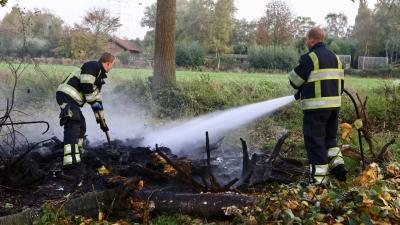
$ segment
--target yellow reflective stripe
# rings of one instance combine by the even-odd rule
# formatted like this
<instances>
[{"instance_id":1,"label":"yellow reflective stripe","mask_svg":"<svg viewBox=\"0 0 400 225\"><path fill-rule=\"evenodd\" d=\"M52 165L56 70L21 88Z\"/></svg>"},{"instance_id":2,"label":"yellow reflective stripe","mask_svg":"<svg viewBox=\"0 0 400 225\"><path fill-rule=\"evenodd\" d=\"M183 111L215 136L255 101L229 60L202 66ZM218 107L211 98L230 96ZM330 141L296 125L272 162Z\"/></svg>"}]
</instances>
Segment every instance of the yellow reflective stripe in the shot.
<instances>
[{"instance_id":1,"label":"yellow reflective stripe","mask_svg":"<svg viewBox=\"0 0 400 225\"><path fill-rule=\"evenodd\" d=\"M82 147L83 145L84 138L83 140L83 138L79 138L78 141L78 147Z\"/></svg>"},{"instance_id":2,"label":"yellow reflective stripe","mask_svg":"<svg viewBox=\"0 0 400 225\"><path fill-rule=\"evenodd\" d=\"M65 83L59 85L57 91L60 91L68 95L75 100L78 104L83 105L84 101L84 99L81 93L79 92L73 87Z\"/></svg>"},{"instance_id":3,"label":"yellow reflective stripe","mask_svg":"<svg viewBox=\"0 0 400 225\"><path fill-rule=\"evenodd\" d=\"M95 98L96 101L102 101L102 96L101 92L98 92L98 93Z\"/></svg>"},{"instance_id":4,"label":"yellow reflective stripe","mask_svg":"<svg viewBox=\"0 0 400 225\"><path fill-rule=\"evenodd\" d=\"M328 172L329 165L327 164L323 164L325 165L314 165L315 168L314 175L318 175L322 176L327 174ZM314 172L313 171L312 165L310 165L310 173Z\"/></svg>"},{"instance_id":5,"label":"yellow reflective stripe","mask_svg":"<svg viewBox=\"0 0 400 225\"><path fill-rule=\"evenodd\" d=\"M329 177L324 175L325 176L313 176L314 181L315 179L315 184L325 184L329 183Z\"/></svg>"},{"instance_id":6,"label":"yellow reflective stripe","mask_svg":"<svg viewBox=\"0 0 400 225\"><path fill-rule=\"evenodd\" d=\"M314 70L310 73L313 74L327 72L340 72L344 73L344 70L342 69L331 68L328 68L324 69Z\"/></svg>"},{"instance_id":7,"label":"yellow reflective stripe","mask_svg":"<svg viewBox=\"0 0 400 225\"><path fill-rule=\"evenodd\" d=\"M299 87L303 84L304 84L305 81L293 70L289 73L289 79L295 86Z\"/></svg>"},{"instance_id":8,"label":"yellow reflective stripe","mask_svg":"<svg viewBox=\"0 0 400 225\"><path fill-rule=\"evenodd\" d=\"M81 74L80 77L80 81L81 83L94 84L94 83L96 79L96 77L92 75L88 74Z\"/></svg>"},{"instance_id":9,"label":"yellow reflective stripe","mask_svg":"<svg viewBox=\"0 0 400 225\"><path fill-rule=\"evenodd\" d=\"M336 55L338 63L338 69L343 69L343 68L340 58Z\"/></svg>"},{"instance_id":10,"label":"yellow reflective stripe","mask_svg":"<svg viewBox=\"0 0 400 225\"><path fill-rule=\"evenodd\" d=\"M328 149L328 156L330 157L339 156L337 155L342 155L340 150L339 147L336 147Z\"/></svg>"},{"instance_id":11,"label":"yellow reflective stripe","mask_svg":"<svg viewBox=\"0 0 400 225\"><path fill-rule=\"evenodd\" d=\"M344 165L344 161L342 156L339 156L335 157L331 160L330 165L331 168L334 168L339 165Z\"/></svg>"},{"instance_id":12,"label":"yellow reflective stripe","mask_svg":"<svg viewBox=\"0 0 400 225\"><path fill-rule=\"evenodd\" d=\"M308 82L318 81L321 80L325 80L334 79L343 80L344 78L344 72L335 69L334 71L322 71L320 70L316 72L311 73L309 78Z\"/></svg>"},{"instance_id":13,"label":"yellow reflective stripe","mask_svg":"<svg viewBox=\"0 0 400 225\"><path fill-rule=\"evenodd\" d=\"M314 89L315 93L315 98L320 98L322 96L321 93L321 81L317 81L315 82L314 83L314 87L315 91Z\"/></svg>"},{"instance_id":14,"label":"yellow reflective stripe","mask_svg":"<svg viewBox=\"0 0 400 225\"><path fill-rule=\"evenodd\" d=\"M302 102L302 106L303 110L310 109L329 108L341 107L341 98L340 96L336 96L334 97L323 97L319 98L303 99Z\"/></svg>"},{"instance_id":15,"label":"yellow reflective stripe","mask_svg":"<svg viewBox=\"0 0 400 225\"><path fill-rule=\"evenodd\" d=\"M85 99L89 102L94 102L96 99L97 93L98 95L98 91L97 89L95 90L91 93L89 94L85 94Z\"/></svg>"},{"instance_id":16,"label":"yellow reflective stripe","mask_svg":"<svg viewBox=\"0 0 400 225\"><path fill-rule=\"evenodd\" d=\"M71 155L67 155L69 156L64 156L63 161L63 165L69 165L73 163L73 160Z\"/></svg>"},{"instance_id":17,"label":"yellow reflective stripe","mask_svg":"<svg viewBox=\"0 0 400 225\"><path fill-rule=\"evenodd\" d=\"M315 52L311 52L310 54L309 52L309 55L313 63L314 69L313 67L314 72L315 70L319 70L319 61L317 56Z\"/></svg>"},{"instance_id":18,"label":"yellow reflective stripe","mask_svg":"<svg viewBox=\"0 0 400 225\"><path fill-rule=\"evenodd\" d=\"M65 145L64 146L64 155L72 154L71 153L71 145L69 144Z\"/></svg>"},{"instance_id":19,"label":"yellow reflective stripe","mask_svg":"<svg viewBox=\"0 0 400 225\"><path fill-rule=\"evenodd\" d=\"M77 163L81 162L80 154L78 148L79 150L79 145L77 144L75 144L75 158Z\"/></svg>"}]
</instances>

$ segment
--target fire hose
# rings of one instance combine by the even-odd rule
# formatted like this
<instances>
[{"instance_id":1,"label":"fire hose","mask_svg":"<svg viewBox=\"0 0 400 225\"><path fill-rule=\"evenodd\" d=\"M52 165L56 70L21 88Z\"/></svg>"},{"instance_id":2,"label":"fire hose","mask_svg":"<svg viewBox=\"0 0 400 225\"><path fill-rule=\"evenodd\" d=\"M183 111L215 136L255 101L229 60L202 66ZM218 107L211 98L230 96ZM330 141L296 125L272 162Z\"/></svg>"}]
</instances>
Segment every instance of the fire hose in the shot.
<instances>
[{"instance_id":1,"label":"fire hose","mask_svg":"<svg viewBox=\"0 0 400 225\"><path fill-rule=\"evenodd\" d=\"M360 149L362 164L363 170L365 170L365 162L363 146L362 141L361 129L357 129L358 133L358 137ZM354 106L357 118L357 119L361 119L359 110L356 102L354 98L350 92L345 89L344 88L344 92L348 95L352 102Z\"/></svg>"}]
</instances>

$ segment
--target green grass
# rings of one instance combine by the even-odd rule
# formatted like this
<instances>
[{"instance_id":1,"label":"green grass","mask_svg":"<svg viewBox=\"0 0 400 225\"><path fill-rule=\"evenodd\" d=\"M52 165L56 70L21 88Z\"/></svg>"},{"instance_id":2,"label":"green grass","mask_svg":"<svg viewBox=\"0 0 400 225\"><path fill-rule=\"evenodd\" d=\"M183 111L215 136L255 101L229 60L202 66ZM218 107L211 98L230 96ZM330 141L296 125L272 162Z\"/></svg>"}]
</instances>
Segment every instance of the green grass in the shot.
<instances>
[{"instance_id":1,"label":"green grass","mask_svg":"<svg viewBox=\"0 0 400 225\"><path fill-rule=\"evenodd\" d=\"M155 118L164 119L171 119L188 118L210 112L261 101L269 99L293 94L294 90L289 86L286 74L251 73L246 72L240 73L221 72L177 71L178 88L157 94L151 93L149 88L148 77L152 75L152 69L136 69L114 68L109 74L104 92L106 98L110 92L122 97L116 100L122 102L139 104L148 110ZM347 89L369 97L368 106L371 121L377 133L387 133L391 131L391 135L380 135L378 141L379 145L400 132L399 120L400 114L400 92L396 91L398 87L394 85L398 81L393 79L366 78L347 76L345 85ZM18 99L17 103L18 108L31 107L41 108L45 106L50 102L54 102L54 93L60 81L70 72L75 71L79 67L56 65L39 65L46 75L42 75L30 64L26 69L18 87L17 95ZM292 106L286 107L273 116L254 123L249 129L250 141L255 145L268 149L274 144L279 133L275 128L280 127L294 132L293 142L301 148L304 148L302 141L302 113L299 102ZM345 97L341 113L341 121L352 122L356 119L353 107L347 97ZM6 90L8 82L4 75L7 70L7 65L0 63L0 90Z\"/></svg>"}]
</instances>

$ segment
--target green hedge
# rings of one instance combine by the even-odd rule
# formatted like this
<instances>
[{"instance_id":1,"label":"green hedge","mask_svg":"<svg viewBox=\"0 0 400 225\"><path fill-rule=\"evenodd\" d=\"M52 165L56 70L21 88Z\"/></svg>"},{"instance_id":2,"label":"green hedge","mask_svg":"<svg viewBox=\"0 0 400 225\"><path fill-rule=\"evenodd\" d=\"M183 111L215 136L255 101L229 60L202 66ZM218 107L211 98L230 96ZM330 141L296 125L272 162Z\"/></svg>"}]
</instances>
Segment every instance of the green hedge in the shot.
<instances>
[{"instance_id":1,"label":"green hedge","mask_svg":"<svg viewBox=\"0 0 400 225\"><path fill-rule=\"evenodd\" d=\"M205 52L203 47L202 46L199 42L194 42L186 43L188 42L184 42L180 43L177 43L176 50L176 65L179 67L191 68L195 68L200 67L204 65Z\"/></svg>"},{"instance_id":2,"label":"green hedge","mask_svg":"<svg viewBox=\"0 0 400 225\"><path fill-rule=\"evenodd\" d=\"M390 68L371 69L358 70L356 69L346 69L345 73L348 74L363 77L370 77L389 78L400 78L400 68L396 67L388 67Z\"/></svg>"},{"instance_id":3,"label":"green hedge","mask_svg":"<svg viewBox=\"0 0 400 225\"><path fill-rule=\"evenodd\" d=\"M249 59L250 67L257 69L280 70L284 71L288 71L292 69L296 65L298 61L299 55L294 47L276 46L254 46L249 49Z\"/></svg>"}]
</instances>

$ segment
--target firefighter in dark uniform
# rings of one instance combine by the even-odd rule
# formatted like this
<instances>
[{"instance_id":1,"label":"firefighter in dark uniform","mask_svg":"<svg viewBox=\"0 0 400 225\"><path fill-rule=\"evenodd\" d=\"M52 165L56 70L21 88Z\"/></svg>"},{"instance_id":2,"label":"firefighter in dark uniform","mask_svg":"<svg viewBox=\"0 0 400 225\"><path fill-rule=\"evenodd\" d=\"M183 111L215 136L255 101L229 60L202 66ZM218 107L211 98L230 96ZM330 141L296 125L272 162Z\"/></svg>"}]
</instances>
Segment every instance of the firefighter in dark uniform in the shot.
<instances>
[{"instance_id":1,"label":"firefighter in dark uniform","mask_svg":"<svg viewBox=\"0 0 400 225\"><path fill-rule=\"evenodd\" d=\"M347 170L344 164L343 157L337 144L336 140L338 125L338 117L341 104L341 96L343 92L344 84L344 72L342 64L337 55L327 48L324 44L324 33L320 28L316 27L308 31L307 36L307 45L309 49L308 53L301 56L298 65L290 72L289 77L290 83L293 88L297 89L296 100L300 99L303 112L303 125L304 141L310 165L311 183L318 184L328 184L330 175L341 181L346 181Z\"/></svg>"},{"instance_id":2,"label":"firefighter in dark uniform","mask_svg":"<svg viewBox=\"0 0 400 225\"><path fill-rule=\"evenodd\" d=\"M72 168L81 162L81 154L83 151L83 142L86 129L86 124L85 119L80 108L87 102L90 104L96 118L97 123L100 123L100 127L104 131L108 131L107 125L100 122L100 119L104 119L104 111L102 101L101 90L105 79L107 78L106 73L112 69L115 58L111 53L103 53L99 61L90 61L83 64L80 70L75 73L71 73L59 86L56 93L56 99L61 109L60 118L60 125L64 127L64 149L63 168L66 169Z\"/></svg>"}]
</instances>

